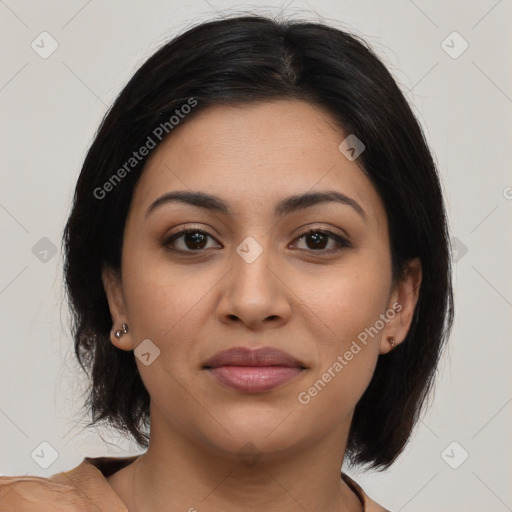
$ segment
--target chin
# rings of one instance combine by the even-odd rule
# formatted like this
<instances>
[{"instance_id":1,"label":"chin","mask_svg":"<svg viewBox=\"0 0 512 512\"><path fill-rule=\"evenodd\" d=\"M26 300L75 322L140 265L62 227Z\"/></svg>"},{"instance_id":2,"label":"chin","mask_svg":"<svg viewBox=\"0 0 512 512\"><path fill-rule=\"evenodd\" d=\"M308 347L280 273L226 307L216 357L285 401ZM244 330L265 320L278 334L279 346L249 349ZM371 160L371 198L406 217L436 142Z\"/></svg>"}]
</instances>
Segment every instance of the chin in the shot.
<instances>
[{"instance_id":1,"label":"chin","mask_svg":"<svg viewBox=\"0 0 512 512\"><path fill-rule=\"evenodd\" d=\"M205 433L211 443L221 450L238 458L246 452L254 451L258 453L264 453L269 455L274 452L280 452L302 444L308 436L307 430L297 424L298 416L291 415L287 418L292 409L268 405L264 406L260 404L245 404L238 407L225 408L220 415L222 422L229 434L222 429Z\"/></svg>"}]
</instances>

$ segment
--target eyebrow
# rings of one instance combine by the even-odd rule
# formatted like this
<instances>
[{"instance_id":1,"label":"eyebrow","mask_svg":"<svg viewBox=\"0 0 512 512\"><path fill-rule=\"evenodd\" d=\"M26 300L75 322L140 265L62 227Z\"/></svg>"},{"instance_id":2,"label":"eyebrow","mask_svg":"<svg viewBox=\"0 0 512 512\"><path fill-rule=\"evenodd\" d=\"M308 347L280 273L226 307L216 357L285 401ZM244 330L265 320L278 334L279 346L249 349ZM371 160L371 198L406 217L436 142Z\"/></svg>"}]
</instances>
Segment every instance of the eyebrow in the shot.
<instances>
[{"instance_id":1,"label":"eyebrow","mask_svg":"<svg viewBox=\"0 0 512 512\"><path fill-rule=\"evenodd\" d=\"M290 196L279 201L275 207L274 214L279 217L283 217L294 212L320 204L335 202L352 207L363 219L366 223L367 219L366 213L362 207L353 199L337 191L328 190L330 191L312 192ZM187 204L227 215L230 215L230 209L228 204L219 197L202 192L190 191L174 191L165 194L155 200L148 208L145 214L145 217L158 208L166 204L176 202Z\"/></svg>"}]
</instances>

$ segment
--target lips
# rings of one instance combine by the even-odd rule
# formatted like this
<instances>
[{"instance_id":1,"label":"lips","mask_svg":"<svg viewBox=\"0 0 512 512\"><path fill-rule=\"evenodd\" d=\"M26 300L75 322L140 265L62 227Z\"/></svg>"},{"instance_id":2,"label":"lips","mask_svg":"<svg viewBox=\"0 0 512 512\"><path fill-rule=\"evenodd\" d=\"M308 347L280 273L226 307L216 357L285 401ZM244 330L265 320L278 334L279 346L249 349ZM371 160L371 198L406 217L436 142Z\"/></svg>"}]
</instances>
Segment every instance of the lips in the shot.
<instances>
[{"instance_id":1,"label":"lips","mask_svg":"<svg viewBox=\"0 0 512 512\"><path fill-rule=\"evenodd\" d=\"M303 373L306 368L302 362L281 350L269 347L251 350L244 347L235 347L218 353L208 360L203 366L217 382L232 389L249 393L269 391L293 380Z\"/></svg>"},{"instance_id":2,"label":"lips","mask_svg":"<svg viewBox=\"0 0 512 512\"><path fill-rule=\"evenodd\" d=\"M205 363L204 368L216 368L222 366L246 366L257 367L278 366L296 368L305 368L301 362L285 352L274 348L268 347L253 350L242 347L235 347L216 354Z\"/></svg>"}]
</instances>

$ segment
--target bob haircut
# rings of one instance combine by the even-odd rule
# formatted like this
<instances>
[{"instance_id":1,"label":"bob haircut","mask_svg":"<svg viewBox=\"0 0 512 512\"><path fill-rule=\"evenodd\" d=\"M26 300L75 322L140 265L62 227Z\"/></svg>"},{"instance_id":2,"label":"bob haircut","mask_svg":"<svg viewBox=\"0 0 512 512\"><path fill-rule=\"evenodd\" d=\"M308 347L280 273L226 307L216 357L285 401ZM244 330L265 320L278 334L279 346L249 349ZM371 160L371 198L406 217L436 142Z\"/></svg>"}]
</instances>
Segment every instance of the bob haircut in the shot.
<instances>
[{"instance_id":1,"label":"bob haircut","mask_svg":"<svg viewBox=\"0 0 512 512\"><path fill-rule=\"evenodd\" d=\"M117 349L110 340L112 321L101 277L104 264L120 272L124 227L134 190L148 156L140 156L129 173L126 164L151 138L157 147L162 141L155 135L159 126L172 136L170 118L182 112L180 126L209 105L237 105L283 99L303 100L329 113L344 134L355 134L366 146L356 162L378 191L386 209L389 226L393 281L398 282L409 259L420 257L423 277L410 329L404 342L384 357L379 357L372 380L355 408L346 453L349 463L376 469L386 469L404 449L432 388L439 358L453 324L453 298L448 227L438 172L418 121L388 70L364 40L322 23L294 20L278 21L265 16L246 15L205 22L195 26L166 43L141 66L121 92L103 120L87 154L76 186L72 209L63 233L65 282L71 310L75 355L92 383L83 406L92 417L89 427L101 421L132 436L140 447L147 447L150 397L140 377L133 353ZM112 181L115 174L123 180Z\"/></svg>"}]
</instances>

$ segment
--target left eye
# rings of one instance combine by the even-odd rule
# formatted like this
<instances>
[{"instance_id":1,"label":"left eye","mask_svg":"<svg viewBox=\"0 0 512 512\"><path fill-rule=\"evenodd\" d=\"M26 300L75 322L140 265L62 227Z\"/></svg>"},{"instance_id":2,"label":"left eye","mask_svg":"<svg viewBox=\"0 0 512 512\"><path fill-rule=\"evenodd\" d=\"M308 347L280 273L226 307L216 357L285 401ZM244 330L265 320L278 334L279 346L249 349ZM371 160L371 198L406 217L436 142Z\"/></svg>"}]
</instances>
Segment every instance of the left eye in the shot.
<instances>
[{"instance_id":1,"label":"left eye","mask_svg":"<svg viewBox=\"0 0 512 512\"><path fill-rule=\"evenodd\" d=\"M329 231L317 230L311 230L297 237L297 240L306 242L307 248L312 249L319 252L324 251L330 251L334 249L325 247L329 244L329 240L333 241L335 246L334 250L341 248L345 248L350 247L350 242L346 239Z\"/></svg>"}]
</instances>

